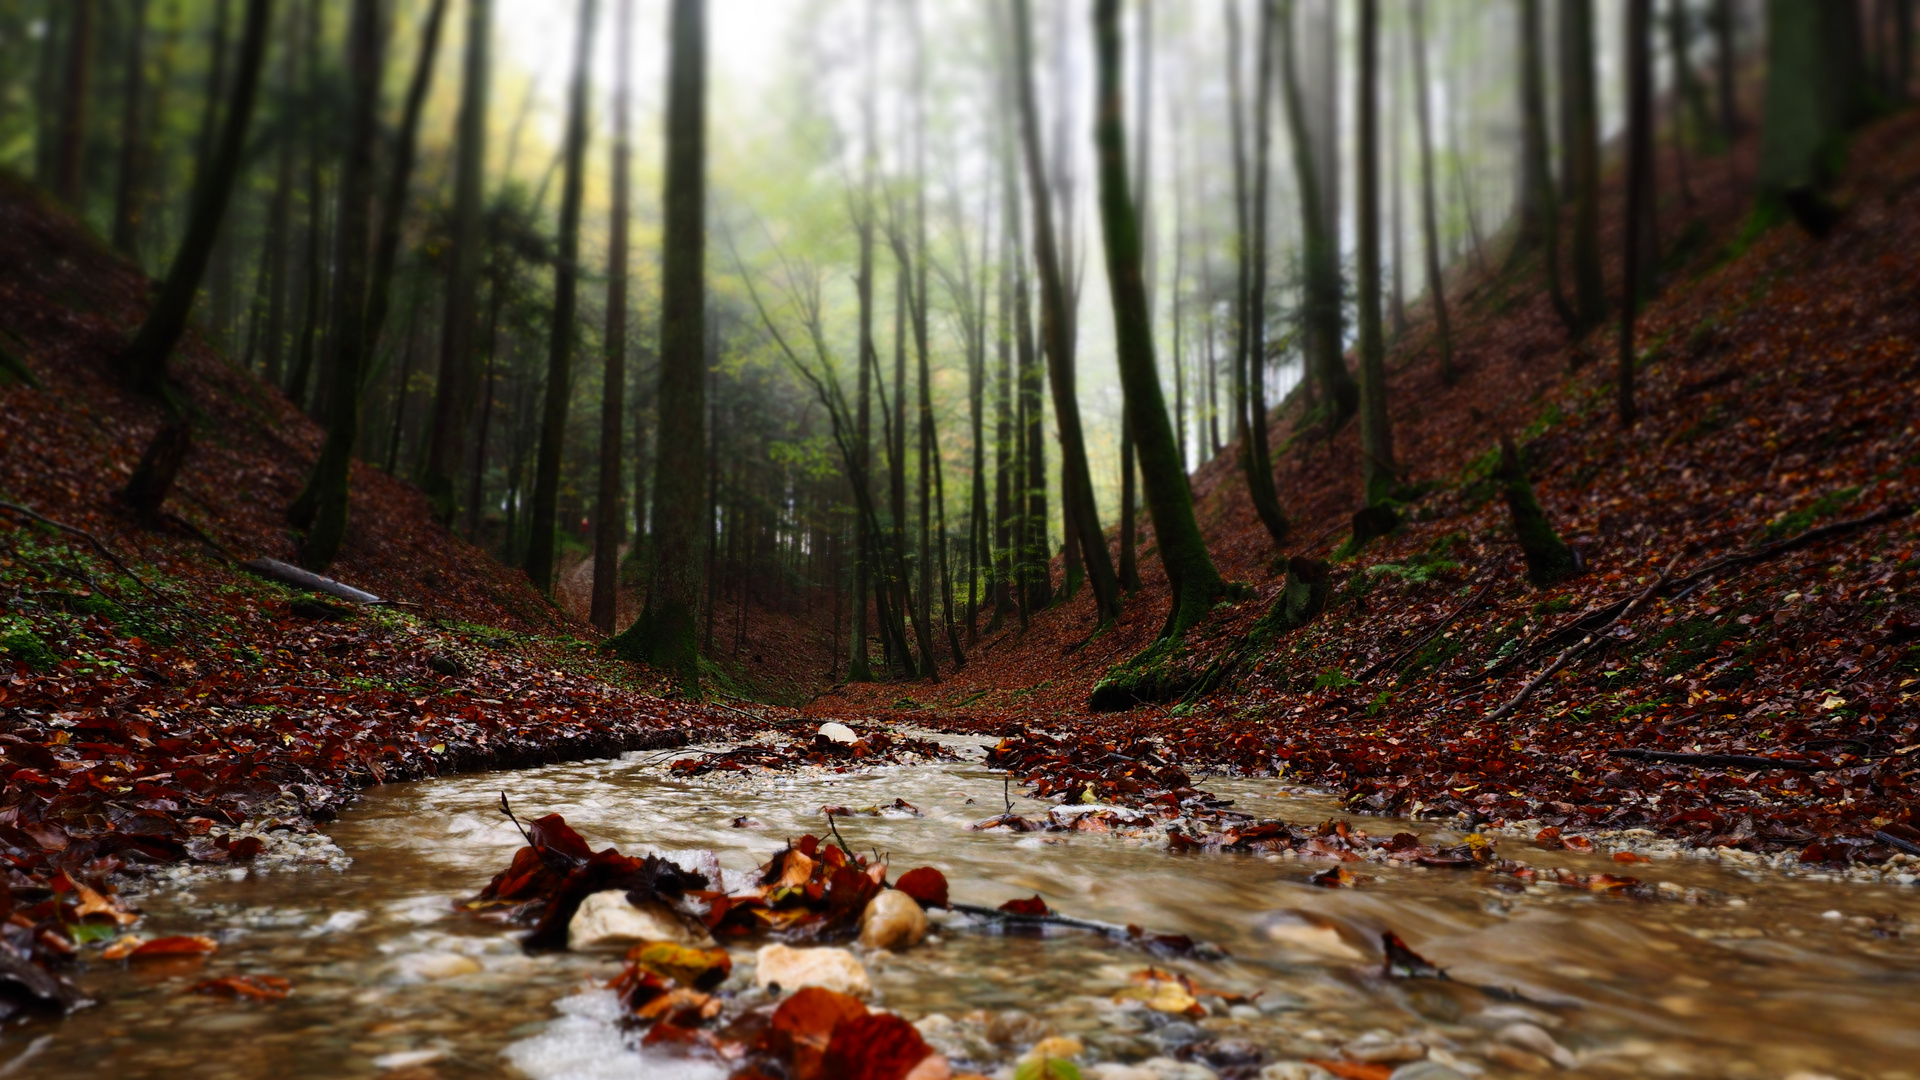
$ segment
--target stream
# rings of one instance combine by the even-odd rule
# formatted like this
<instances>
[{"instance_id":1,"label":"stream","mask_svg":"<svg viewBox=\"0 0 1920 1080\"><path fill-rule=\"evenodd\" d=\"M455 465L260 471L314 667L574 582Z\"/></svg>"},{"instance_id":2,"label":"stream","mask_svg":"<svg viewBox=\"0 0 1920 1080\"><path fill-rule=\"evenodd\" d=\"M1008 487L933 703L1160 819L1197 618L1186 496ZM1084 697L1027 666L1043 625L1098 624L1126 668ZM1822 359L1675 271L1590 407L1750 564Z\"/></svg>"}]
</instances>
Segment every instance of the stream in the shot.
<instances>
[{"instance_id":1,"label":"stream","mask_svg":"<svg viewBox=\"0 0 1920 1080\"><path fill-rule=\"evenodd\" d=\"M453 910L508 863L522 839L495 807L503 787L524 818L557 811L593 844L630 852L711 849L727 869L747 872L801 833L825 833L822 805L887 806L902 798L922 812L838 819L848 846L885 853L896 874L923 864L943 870L958 901L992 906L1037 892L1060 913L1188 935L1226 948L1225 961L1164 960L1082 930L1007 937L966 916L938 916L929 941L903 954L862 954L876 986L872 1003L914 1020L934 1046L991 1076L1048 1033L1080 1038L1084 1063L1157 1061L1131 1076L1199 1080L1212 1073L1163 1060L1197 1041L1261 1051L1265 1060L1432 1061L1401 1076L1515 1076L1564 1070L1574 1075L1763 1078L1920 1077L1920 887L1805 877L1681 854L1623 868L1606 852L1545 851L1522 837L1498 837L1499 854L1544 868L1631 874L1660 886L1651 900L1520 882L1480 872L1353 862L1360 886L1327 890L1306 881L1330 863L1279 856L1169 854L1163 836L967 832L965 825L1003 810L1003 778L974 762L838 773L668 775L656 754L373 788L326 831L351 864L202 874L128 896L146 913L141 934L209 933L222 943L214 957L86 966L73 978L104 1003L61 1022L16 1028L0 1036L0 1077L347 1077L722 1078L724 1069L640 1049L611 1022L617 955L522 955L512 931ZM1342 815L1375 836L1410 830L1441 843L1462 839L1438 824L1345 816L1334 799L1267 781L1199 781L1256 817L1315 822ZM1114 999L1148 965L1184 972L1207 987L1258 996L1194 1021ZM292 980L292 997L267 1004L184 993L204 977L265 972ZM1379 957L1380 930L1392 929L1455 981L1385 979ZM733 986L751 987L752 946L736 944ZM1015 809L1037 816L1047 807L1014 794Z\"/></svg>"}]
</instances>

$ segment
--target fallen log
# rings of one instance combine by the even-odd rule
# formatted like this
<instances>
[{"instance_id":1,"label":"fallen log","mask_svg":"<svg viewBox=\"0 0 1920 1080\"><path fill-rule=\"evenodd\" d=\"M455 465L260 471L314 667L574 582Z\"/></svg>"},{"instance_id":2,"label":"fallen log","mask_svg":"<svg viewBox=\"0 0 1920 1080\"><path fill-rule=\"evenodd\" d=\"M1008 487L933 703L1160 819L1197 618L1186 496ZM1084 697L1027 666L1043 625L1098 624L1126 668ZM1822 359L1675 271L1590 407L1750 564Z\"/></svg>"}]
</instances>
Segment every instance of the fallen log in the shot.
<instances>
[{"instance_id":1,"label":"fallen log","mask_svg":"<svg viewBox=\"0 0 1920 1080\"><path fill-rule=\"evenodd\" d=\"M1706 768L1751 769L1771 769L1819 772L1839 767L1832 764L1809 760L1793 760L1754 755L1673 752L1637 749L1608 750L1608 757L1671 764L1689 765Z\"/></svg>"},{"instance_id":2,"label":"fallen log","mask_svg":"<svg viewBox=\"0 0 1920 1080\"><path fill-rule=\"evenodd\" d=\"M360 605L381 605L389 603L376 595L332 579L274 559L262 557L242 563L242 568L266 578L297 587L334 596Z\"/></svg>"},{"instance_id":3,"label":"fallen log","mask_svg":"<svg viewBox=\"0 0 1920 1080\"><path fill-rule=\"evenodd\" d=\"M1146 931L1137 926L1125 926L1050 912L1043 914L1016 913L984 906L955 902L950 905L953 910L1008 928L1039 927L1053 925L1094 932L1111 940L1144 948L1151 952L1185 956L1206 960L1218 960L1228 957L1227 951L1215 944L1193 940L1185 935L1163 934Z\"/></svg>"}]
</instances>

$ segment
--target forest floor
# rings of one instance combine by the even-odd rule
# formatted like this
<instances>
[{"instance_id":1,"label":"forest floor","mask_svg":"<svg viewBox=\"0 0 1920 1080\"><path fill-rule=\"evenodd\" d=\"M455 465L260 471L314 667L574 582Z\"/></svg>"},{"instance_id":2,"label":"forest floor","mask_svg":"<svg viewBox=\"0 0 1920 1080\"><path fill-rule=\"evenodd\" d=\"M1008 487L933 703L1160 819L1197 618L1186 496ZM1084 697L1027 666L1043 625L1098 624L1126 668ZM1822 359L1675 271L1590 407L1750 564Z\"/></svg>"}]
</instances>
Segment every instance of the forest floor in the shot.
<instances>
[{"instance_id":1,"label":"forest floor","mask_svg":"<svg viewBox=\"0 0 1920 1080\"><path fill-rule=\"evenodd\" d=\"M1423 310L1391 356L1393 424L1411 495L1402 527L1359 553L1340 551L1358 487L1353 426L1328 436L1283 407L1273 429L1281 494L1295 525L1286 553L1332 561L1332 602L1318 621L1237 662L1229 688L1204 700L1090 715L1086 694L1104 672L1151 642L1167 596L1147 528L1141 542L1142 585L1117 626L1095 637L1085 594L980 639L964 669L939 681L830 686L807 707L810 718L1002 735L993 758L1048 794L1139 804L1204 800L1194 780L1208 769L1277 776L1342 792L1355 811L1656 831L1708 846L1803 851L1810 861L1875 860L1914 842L1920 615L1913 608L1916 474L1920 308L1920 115L1907 114L1861 135L1839 227L1819 242L1786 225L1744 235L1752 149L1693 163L1694 205L1664 205L1665 278L1641 322L1640 423L1622 430L1611 412L1611 329L1570 346L1536 287L1538 263L1457 271L1460 382L1440 383ZM473 546L433 523L412 486L356 463L352 531L335 576L406 604L341 613L239 569L240 560L294 554L281 514L319 446L320 430L272 389L191 338L176 358L178 393L195 411L196 445L161 523L136 523L115 497L160 418L159 406L124 389L111 362L141 316L151 283L21 184L0 182L0 351L0 498L83 531L132 569L131 575L87 540L0 510L1 775L0 838L19 900L39 904L66 867L91 879L137 863L247 859L262 847L236 829L308 829L369 782L766 734L801 719L764 708L663 699L659 679L602 655L592 632ZM1247 505L1231 446L1193 477L1205 529L1223 571L1253 588L1195 632L1180 662L1197 673L1230 656L1281 588L1284 565ZM1591 570L1544 591L1527 586L1490 470L1499 433L1523 443L1544 507ZM807 614L753 612L728 647L798 687L829 671L819 605ZM1498 709L1589 633L1599 640L1516 709ZM1874 523L1786 549L1764 545L1877 514ZM1690 762L1617 756L1619 751L1734 755ZM805 742L759 764L819 758Z\"/></svg>"}]
</instances>

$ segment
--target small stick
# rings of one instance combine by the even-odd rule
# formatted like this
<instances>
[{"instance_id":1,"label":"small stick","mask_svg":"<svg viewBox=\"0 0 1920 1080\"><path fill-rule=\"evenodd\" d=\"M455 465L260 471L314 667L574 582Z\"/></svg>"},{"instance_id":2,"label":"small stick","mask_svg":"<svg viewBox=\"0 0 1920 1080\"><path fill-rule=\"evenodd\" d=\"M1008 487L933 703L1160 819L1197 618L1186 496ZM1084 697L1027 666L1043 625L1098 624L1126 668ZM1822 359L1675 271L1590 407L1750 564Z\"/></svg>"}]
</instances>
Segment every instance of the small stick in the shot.
<instances>
[{"instance_id":1,"label":"small stick","mask_svg":"<svg viewBox=\"0 0 1920 1080\"><path fill-rule=\"evenodd\" d=\"M1466 601L1458 606L1448 615L1418 640L1390 657L1377 662L1356 677L1355 682L1365 682L1380 671L1396 667L1407 658L1430 642L1482 599L1494 583L1491 578Z\"/></svg>"},{"instance_id":2,"label":"small stick","mask_svg":"<svg viewBox=\"0 0 1920 1080\"><path fill-rule=\"evenodd\" d=\"M1587 648L1613 628L1628 621L1641 604L1666 585L1671 576L1671 564L1669 564L1654 583L1646 588L1627 605L1618 616L1598 631L1589 632L1577 643L1562 651L1558 657L1522 688L1517 695L1486 718L1490 720L1498 720L1510 715L1550 678L1584 652Z\"/></svg>"},{"instance_id":3,"label":"small stick","mask_svg":"<svg viewBox=\"0 0 1920 1080\"><path fill-rule=\"evenodd\" d=\"M539 849L525 828L519 821L511 809L505 791L501 790L499 800L500 808L520 832L529 847L538 851Z\"/></svg>"}]
</instances>

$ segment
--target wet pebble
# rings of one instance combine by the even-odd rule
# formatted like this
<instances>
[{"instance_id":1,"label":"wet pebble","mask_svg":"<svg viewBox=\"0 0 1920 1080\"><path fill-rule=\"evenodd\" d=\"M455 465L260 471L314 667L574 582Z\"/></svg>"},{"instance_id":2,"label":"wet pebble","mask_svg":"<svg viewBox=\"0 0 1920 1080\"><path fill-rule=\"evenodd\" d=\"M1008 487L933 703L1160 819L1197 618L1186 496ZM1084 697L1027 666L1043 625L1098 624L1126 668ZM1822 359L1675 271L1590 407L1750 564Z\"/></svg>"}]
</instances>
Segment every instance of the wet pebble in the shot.
<instances>
[{"instance_id":1,"label":"wet pebble","mask_svg":"<svg viewBox=\"0 0 1920 1080\"><path fill-rule=\"evenodd\" d=\"M763 989L778 986L783 994L805 987L815 986L857 997L866 997L872 990L868 972L847 949L830 947L794 948L779 943L762 947L756 954L755 985Z\"/></svg>"},{"instance_id":2,"label":"wet pebble","mask_svg":"<svg viewBox=\"0 0 1920 1080\"><path fill-rule=\"evenodd\" d=\"M1531 1023L1519 1022L1502 1027L1495 1037L1503 1043L1537 1055L1562 1068L1571 1068L1575 1063L1575 1056L1542 1028Z\"/></svg>"},{"instance_id":3,"label":"wet pebble","mask_svg":"<svg viewBox=\"0 0 1920 1080\"><path fill-rule=\"evenodd\" d=\"M403 955L394 962L394 969L403 979L410 980L434 981L460 976L480 973L484 968L472 957L450 952L429 952Z\"/></svg>"},{"instance_id":4,"label":"wet pebble","mask_svg":"<svg viewBox=\"0 0 1920 1080\"><path fill-rule=\"evenodd\" d=\"M1183 1046L1197 1041L1203 1037L1203 1032L1197 1025L1184 1021L1176 1021L1163 1025L1153 1036L1163 1045L1170 1047Z\"/></svg>"},{"instance_id":5,"label":"wet pebble","mask_svg":"<svg viewBox=\"0 0 1920 1080\"><path fill-rule=\"evenodd\" d=\"M1320 1066L1304 1061L1274 1062L1264 1067L1258 1075L1260 1080L1334 1080L1333 1075Z\"/></svg>"},{"instance_id":6,"label":"wet pebble","mask_svg":"<svg viewBox=\"0 0 1920 1080\"><path fill-rule=\"evenodd\" d=\"M1400 1066L1393 1071L1389 1080L1468 1080L1466 1074L1436 1061L1427 1060L1415 1062Z\"/></svg>"},{"instance_id":7,"label":"wet pebble","mask_svg":"<svg viewBox=\"0 0 1920 1080\"><path fill-rule=\"evenodd\" d=\"M904 949L919 944L926 936L929 921L919 903L905 893L894 889L887 889L876 895L868 904L862 918L861 944L871 948Z\"/></svg>"}]
</instances>

